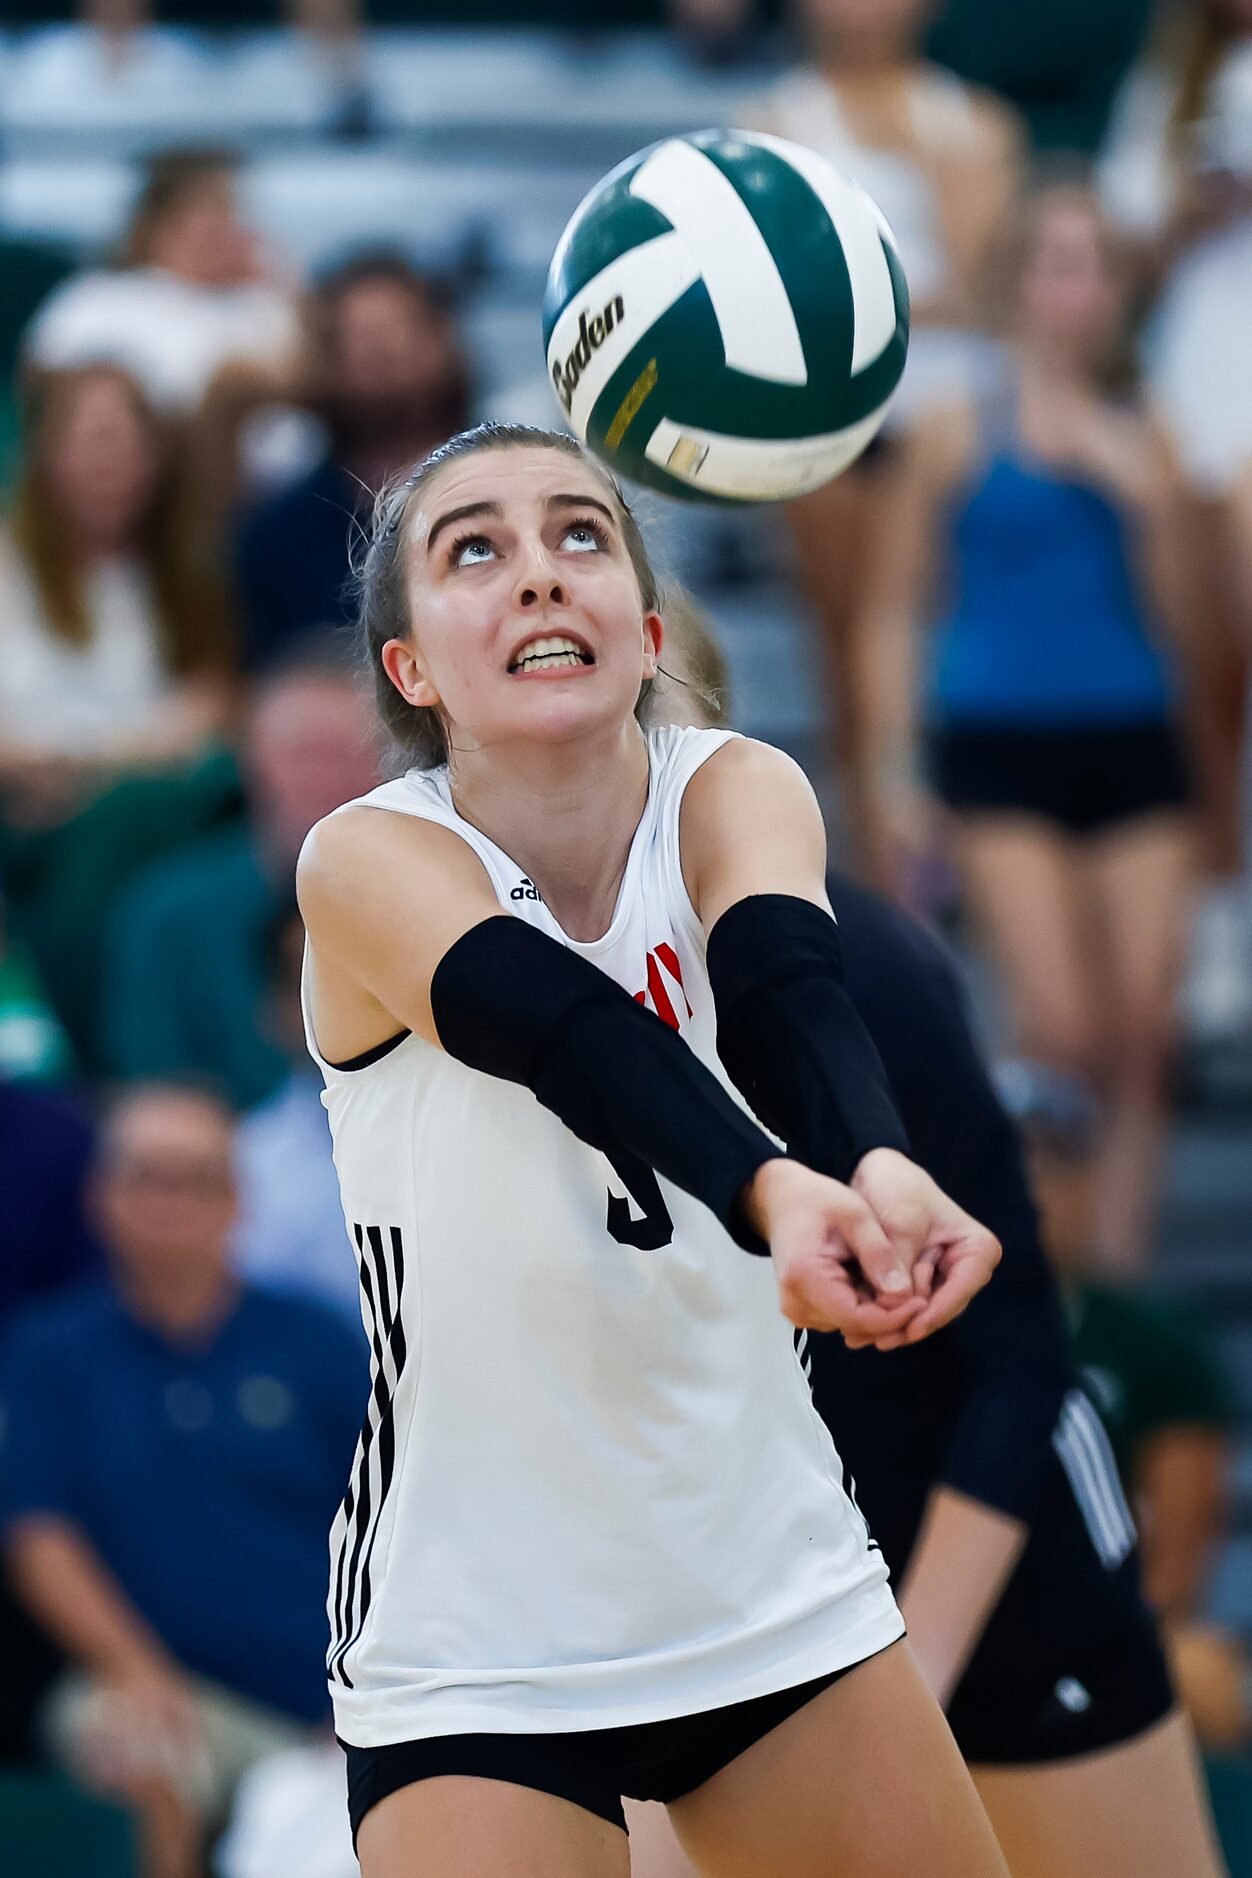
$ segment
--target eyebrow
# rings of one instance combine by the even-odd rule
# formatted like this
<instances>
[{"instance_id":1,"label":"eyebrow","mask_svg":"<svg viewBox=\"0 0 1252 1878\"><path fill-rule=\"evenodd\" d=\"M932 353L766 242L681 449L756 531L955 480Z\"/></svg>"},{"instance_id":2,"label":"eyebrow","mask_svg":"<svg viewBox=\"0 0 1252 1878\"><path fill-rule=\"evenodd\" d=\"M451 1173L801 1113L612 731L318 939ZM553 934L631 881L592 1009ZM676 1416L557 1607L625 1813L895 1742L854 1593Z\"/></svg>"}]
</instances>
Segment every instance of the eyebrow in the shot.
<instances>
[{"instance_id":1,"label":"eyebrow","mask_svg":"<svg viewBox=\"0 0 1252 1878\"><path fill-rule=\"evenodd\" d=\"M427 539L427 552L431 552L438 537L445 529L463 520L482 515L500 516L502 512L499 504L491 501L478 501L452 509L439 518L432 526Z\"/></svg>"},{"instance_id":2,"label":"eyebrow","mask_svg":"<svg viewBox=\"0 0 1252 1878\"><path fill-rule=\"evenodd\" d=\"M585 494L569 493L560 493L549 498L547 506L551 509L559 505L564 506L595 509L611 523L616 524L617 519L606 504Z\"/></svg>"},{"instance_id":3,"label":"eyebrow","mask_svg":"<svg viewBox=\"0 0 1252 1878\"><path fill-rule=\"evenodd\" d=\"M493 501L482 500L460 506L448 511L433 524L427 539L427 553L431 553L440 534L447 528L461 521L480 516L502 517L502 510L499 504ZM556 494L548 499L547 506L549 510L560 506L594 509L615 526L616 519L609 507L597 499L584 494L565 492Z\"/></svg>"}]
</instances>

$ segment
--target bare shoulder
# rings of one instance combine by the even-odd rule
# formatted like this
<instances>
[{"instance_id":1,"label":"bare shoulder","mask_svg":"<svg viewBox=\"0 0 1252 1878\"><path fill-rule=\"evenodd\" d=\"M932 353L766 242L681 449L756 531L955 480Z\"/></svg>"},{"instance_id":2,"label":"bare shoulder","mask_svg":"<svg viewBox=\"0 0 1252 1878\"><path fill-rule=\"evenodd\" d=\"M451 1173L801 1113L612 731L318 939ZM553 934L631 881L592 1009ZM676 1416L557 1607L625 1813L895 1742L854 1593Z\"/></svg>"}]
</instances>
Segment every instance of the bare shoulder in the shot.
<instances>
[{"instance_id":1,"label":"bare shoulder","mask_svg":"<svg viewBox=\"0 0 1252 1878\"><path fill-rule=\"evenodd\" d=\"M322 1050L334 1061L351 1058L405 1027L437 1043L430 1006L430 982L442 957L468 929L502 912L484 866L467 842L451 829L416 816L356 805L334 813L315 826L306 840L297 869L297 893L310 944L312 1005Z\"/></svg>"},{"instance_id":2,"label":"bare shoulder","mask_svg":"<svg viewBox=\"0 0 1252 1878\"><path fill-rule=\"evenodd\" d=\"M687 787L680 826L683 873L692 902L707 930L729 903L753 893L785 892L822 900L826 853L824 824L813 788L801 767L778 748L741 737L728 742L705 763Z\"/></svg>"},{"instance_id":3,"label":"bare shoulder","mask_svg":"<svg viewBox=\"0 0 1252 1878\"><path fill-rule=\"evenodd\" d=\"M304 920L310 928L336 911L373 900L380 891L398 897L427 896L433 888L460 883L489 886L483 866L466 842L452 830L418 816L353 805L334 812L315 825L306 839L297 865L297 893Z\"/></svg>"},{"instance_id":4,"label":"bare shoulder","mask_svg":"<svg viewBox=\"0 0 1252 1878\"><path fill-rule=\"evenodd\" d=\"M500 909L485 867L468 842L451 829L418 816L355 805L326 817L308 835L297 868L297 896L313 951L323 962L334 961L353 978L368 983L379 960L425 961L432 971L443 953L469 927Z\"/></svg>"},{"instance_id":5,"label":"bare shoulder","mask_svg":"<svg viewBox=\"0 0 1252 1878\"><path fill-rule=\"evenodd\" d=\"M684 822L690 812L693 819L719 804L734 807L761 797L814 800L811 785L799 764L779 748L748 737L732 737L707 759L688 784L683 803Z\"/></svg>"}]
</instances>

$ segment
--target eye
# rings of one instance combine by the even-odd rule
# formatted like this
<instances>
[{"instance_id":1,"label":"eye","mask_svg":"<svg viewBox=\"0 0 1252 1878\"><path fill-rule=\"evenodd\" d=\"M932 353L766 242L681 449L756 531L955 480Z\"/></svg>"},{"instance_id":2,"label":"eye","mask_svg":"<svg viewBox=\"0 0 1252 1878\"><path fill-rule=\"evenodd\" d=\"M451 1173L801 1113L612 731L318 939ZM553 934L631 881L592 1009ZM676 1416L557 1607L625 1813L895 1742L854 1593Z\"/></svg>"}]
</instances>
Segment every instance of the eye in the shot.
<instances>
[{"instance_id":1,"label":"eye","mask_svg":"<svg viewBox=\"0 0 1252 1878\"><path fill-rule=\"evenodd\" d=\"M454 567L467 567L482 564L495 553L494 546L486 536L479 534L468 534L455 539L449 550L449 564Z\"/></svg>"},{"instance_id":2,"label":"eye","mask_svg":"<svg viewBox=\"0 0 1252 1878\"><path fill-rule=\"evenodd\" d=\"M602 550L607 546L607 533L600 523L590 518L583 518L570 523L563 533L561 545L572 544L573 552L586 553Z\"/></svg>"}]
</instances>

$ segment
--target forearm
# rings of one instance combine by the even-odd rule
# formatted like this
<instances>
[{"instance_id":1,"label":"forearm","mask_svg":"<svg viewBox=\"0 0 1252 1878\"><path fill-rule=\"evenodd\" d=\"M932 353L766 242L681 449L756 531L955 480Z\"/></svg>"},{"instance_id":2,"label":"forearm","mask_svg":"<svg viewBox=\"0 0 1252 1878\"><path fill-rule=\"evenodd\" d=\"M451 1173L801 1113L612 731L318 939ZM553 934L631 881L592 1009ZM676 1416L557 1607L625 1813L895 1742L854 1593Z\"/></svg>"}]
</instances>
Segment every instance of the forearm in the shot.
<instances>
[{"instance_id":1,"label":"forearm","mask_svg":"<svg viewBox=\"0 0 1252 1878\"><path fill-rule=\"evenodd\" d=\"M169 1660L164 1646L71 1522L55 1515L35 1514L16 1519L6 1535L7 1561L14 1590L35 1619L72 1659L107 1676L120 1678L154 1663Z\"/></svg>"},{"instance_id":2,"label":"forearm","mask_svg":"<svg viewBox=\"0 0 1252 1878\"><path fill-rule=\"evenodd\" d=\"M708 945L708 968L718 1013L718 1049L729 1074L761 1119L805 1165L847 1182L866 1153L885 1146L907 1154L908 1143L881 1060L843 982L837 924L824 910L787 894L752 895L729 908L713 928Z\"/></svg>"},{"instance_id":3,"label":"forearm","mask_svg":"<svg viewBox=\"0 0 1252 1878\"><path fill-rule=\"evenodd\" d=\"M927 1683L942 1706L947 1705L1019 1559L1029 1533L1026 1524L942 1485L931 1493L915 1548L898 1597L908 1629L910 1644Z\"/></svg>"},{"instance_id":4,"label":"forearm","mask_svg":"<svg viewBox=\"0 0 1252 1878\"><path fill-rule=\"evenodd\" d=\"M449 1054L481 1072L521 1084L577 1135L621 1166L633 1157L707 1205L746 1250L766 1251L741 1206L747 1188L761 1166L780 1157L777 1145L737 1104L681 1037L589 962L518 920L497 917L470 930L446 953L431 981L431 1003L440 1041Z\"/></svg>"}]
</instances>

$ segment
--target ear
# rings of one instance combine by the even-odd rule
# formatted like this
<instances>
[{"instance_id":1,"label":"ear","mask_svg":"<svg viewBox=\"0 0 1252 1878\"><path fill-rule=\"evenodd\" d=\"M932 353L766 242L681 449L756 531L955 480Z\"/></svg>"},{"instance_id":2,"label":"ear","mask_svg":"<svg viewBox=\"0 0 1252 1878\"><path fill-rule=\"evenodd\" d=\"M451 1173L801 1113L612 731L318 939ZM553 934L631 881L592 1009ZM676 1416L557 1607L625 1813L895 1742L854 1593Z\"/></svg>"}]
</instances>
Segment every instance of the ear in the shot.
<instances>
[{"instance_id":1,"label":"ear","mask_svg":"<svg viewBox=\"0 0 1252 1878\"><path fill-rule=\"evenodd\" d=\"M436 708L441 700L436 688L427 675L415 647L407 640L391 639L382 647L381 658L383 668L392 684L411 706L421 708Z\"/></svg>"},{"instance_id":2,"label":"ear","mask_svg":"<svg viewBox=\"0 0 1252 1878\"><path fill-rule=\"evenodd\" d=\"M661 616L656 611L650 611L643 616L643 644L644 658L643 677L648 680L657 678L659 659L664 640L664 626Z\"/></svg>"}]
</instances>

